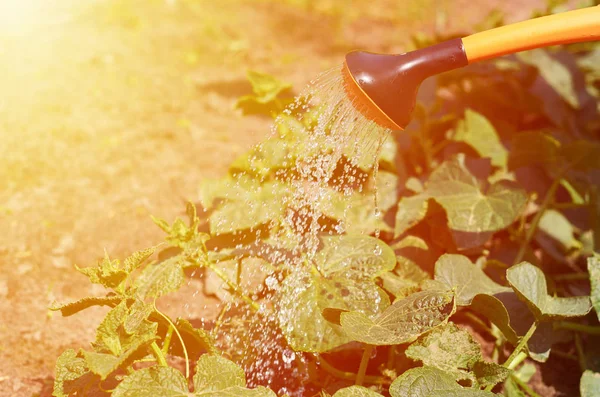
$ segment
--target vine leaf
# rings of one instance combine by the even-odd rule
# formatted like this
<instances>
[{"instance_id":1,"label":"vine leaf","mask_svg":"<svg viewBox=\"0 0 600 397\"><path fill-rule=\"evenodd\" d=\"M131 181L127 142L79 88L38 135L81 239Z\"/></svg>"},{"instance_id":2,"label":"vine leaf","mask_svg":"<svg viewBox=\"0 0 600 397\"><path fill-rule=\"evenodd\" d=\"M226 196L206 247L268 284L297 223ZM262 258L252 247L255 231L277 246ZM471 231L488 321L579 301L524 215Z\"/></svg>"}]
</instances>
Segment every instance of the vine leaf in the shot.
<instances>
[{"instance_id":1,"label":"vine leaf","mask_svg":"<svg viewBox=\"0 0 600 397\"><path fill-rule=\"evenodd\" d=\"M97 306L105 306L114 307L124 299L117 295L108 295L103 297L87 297L74 302L63 304L53 303L49 309L53 311L60 311L63 317L67 317L77 313L90 307Z\"/></svg>"},{"instance_id":2,"label":"vine leaf","mask_svg":"<svg viewBox=\"0 0 600 397\"><path fill-rule=\"evenodd\" d=\"M476 177L472 175L466 167L463 156L459 156L444 163L432 173L426 185L426 192L438 202L447 212L449 226L452 230L473 233L492 232L503 229L513 223L524 207L527 199L525 192L521 189L516 187L508 181L499 181L486 188L480 184Z\"/></svg>"},{"instance_id":3,"label":"vine leaf","mask_svg":"<svg viewBox=\"0 0 600 397\"><path fill-rule=\"evenodd\" d=\"M457 141L461 141L466 143L473 147L481 157L486 157L491 159L491 164L501 168L505 168L507 163L507 151L501 142L495 129L491 122L483 115L471 109L466 109L464 119L458 122L453 139Z\"/></svg>"},{"instance_id":4,"label":"vine leaf","mask_svg":"<svg viewBox=\"0 0 600 397\"><path fill-rule=\"evenodd\" d=\"M586 370L583 374L581 378L580 385L580 389L581 397L591 397L600 395L600 373L596 373L589 370Z\"/></svg>"},{"instance_id":5,"label":"vine leaf","mask_svg":"<svg viewBox=\"0 0 600 397\"><path fill-rule=\"evenodd\" d=\"M544 234L549 236L560 244L563 252L568 252L582 247L581 243L575 236L575 231L573 226L565 216L561 212L551 209L549 209L544 211L539 223L536 232L536 239L540 240L543 239Z\"/></svg>"},{"instance_id":6,"label":"vine leaf","mask_svg":"<svg viewBox=\"0 0 600 397\"><path fill-rule=\"evenodd\" d=\"M597 255L592 257L588 258L588 270L590 279L591 287L591 301L599 320L600 320L600 261Z\"/></svg>"},{"instance_id":7,"label":"vine leaf","mask_svg":"<svg viewBox=\"0 0 600 397\"><path fill-rule=\"evenodd\" d=\"M155 366L136 371L132 374L125 377L121 383L115 388L112 394L113 397L153 397L157 396L174 397L188 397L189 393L186 378L177 370L170 367Z\"/></svg>"},{"instance_id":8,"label":"vine leaf","mask_svg":"<svg viewBox=\"0 0 600 397\"><path fill-rule=\"evenodd\" d=\"M135 284L135 293L138 298L144 300L150 298L157 298L171 292L178 290L185 281L184 268L185 257L177 255L160 262L147 266L136 279Z\"/></svg>"},{"instance_id":9,"label":"vine leaf","mask_svg":"<svg viewBox=\"0 0 600 397\"><path fill-rule=\"evenodd\" d=\"M198 362L196 374L194 378L194 393L190 392L188 388L188 382L180 372L173 368L156 366L136 371L132 374L125 377L113 392L113 397L153 397L157 396L176 397L191 397L195 396L218 397L276 397L275 393L265 387L259 387L255 389L246 389L245 377L242 369L232 362L216 355L203 355Z\"/></svg>"},{"instance_id":10,"label":"vine leaf","mask_svg":"<svg viewBox=\"0 0 600 397\"><path fill-rule=\"evenodd\" d=\"M234 178L204 183L201 194L203 206L208 209L214 208L209 218L211 234L215 235L235 232L239 230L251 229L283 218L285 207L285 196L290 194L288 186L281 182L274 181L262 183L261 181L244 175ZM220 199L220 203L215 204L215 199Z\"/></svg>"},{"instance_id":11,"label":"vine leaf","mask_svg":"<svg viewBox=\"0 0 600 397\"><path fill-rule=\"evenodd\" d=\"M406 356L416 361L421 361L425 366L438 368L448 374L454 376L455 380L469 379L475 382L475 376L469 372L474 368L476 363L482 360L481 347L473 338L469 332L459 328L454 323L449 323L444 325L439 326L421 337L410 345L405 352Z\"/></svg>"},{"instance_id":12,"label":"vine leaf","mask_svg":"<svg viewBox=\"0 0 600 397\"><path fill-rule=\"evenodd\" d=\"M240 97L237 101L235 107L242 110L244 115L253 114L265 114L269 115L273 112L278 113L292 100L279 98L280 95L288 92L293 85L281 81L271 75L255 71L249 70L247 73L247 77L252 87L253 94Z\"/></svg>"},{"instance_id":13,"label":"vine leaf","mask_svg":"<svg viewBox=\"0 0 600 397\"><path fill-rule=\"evenodd\" d=\"M508 162L508 168L512 170L525 166L531 166L538 165L550 169L554 169L560 161L559 152L561 143L550 135L540 131L525 131L517 134L513 137Z\"/></svg>"},{"instance_id":14,"label":"vine leaf","mask_svg":"<svg viewBox=\"0 0 600 397\"><path fill-rule=\"evenodd\" d=\"M423 220L427 214L428 204L428 196L425 194L417 194L417 195L401 198L398 204L394 232L396 238Z\"/></svg>"},{"instance_id":15,"label":"vine leaf","mask_svg":"<svg viewBox=\"0 0 600 397\"><path fill-rule=\"evenodd\" d=\"M481 387L494 386L499 383L504 382L511 373L511 370L501 365L492 362L478 361L473 365L472 371L476 378L477 384Z\"/></svg>"},{"instance_id":16,"label":"vine leaf","mask_svg":"<svg viewBox=\"0 0 600 397\"><path fill-rule=\"evenodd\" d=\"M338 390L332 397L381 397L381 394L375 392L365 387L359 386L351 386Z\"/></svg>"},{"instance_id":17,"label":"vine leaf","mask_svg":"<svg viewBox=\"0 0 600 397\"><path fill-rule=\"evenodd\" d=\"M392 345L410 342L414 340L424 333L445 322L455 310L453 292L434 290L436 291L423 291L412 294L403 299L398 300L376 317L372 319L362 313L354 311L344 312L340 316L340 324L348 336L353 340L373 345Z\"/></svg>"},{"instance_id":18,"label":"vine leaf","mask_svg":"<svg viewBox=\"0 0 600 397\"><path fill-rule=\"evenodd\" d=\"M586 296L562 298L548 295L546 281L544 274L539 268L526 262L514 266L507 270L507 279L510 284L519 298L526 303L535 316L538 321L558 319L569 317L578 317L587 314L591 309L591 305L590 298Z\"/></svg>"},{"instance_id":19,"label":"vine leaf","mask_svg":"<svg viewBox=\"0 0 600 397\"><path fill-rule=\"evenodd\" d=\"M389 298L385 292L374 283L375 277L394 268L396 261L394 253L385 243L373 237L345 235L341 236L324 237L322 249L317 253L309 264L313 269L297 269L287 276L278 290L276 300L278 307L277 313L279 325L289 344L297 351L323 352L351 341L339 326L328 321L321 313L329 311L356 311L370 318L383 311L390 303Z\"/></svg>"},{"instance_id":20,"label":"vine leaf","mask_svg":"<svg viewBox=\"0 0 600 397\"><path fill-rule=\"evenodd\" d=\"M546 81L571 107L575 109L579 107L579 101L571 73L566 66L550 56L546 51L539 49L525 52L517 54L517 57L526 64L536 67L541 75Z\"/></svg>"},{"instance_id":21,"label":"vine leaf","mask_svg":"<svg viewBox=\"0 0 600 397\"><path fill-rule=\"evenodd\" d=\"M196 391L216 391L235 386L246 387L246 381L244 371L234 363L221 356L215 355L202 355L197 363L196 372L194 376L194 386Z\"/></svg>"},{"instance_id":22,"label":"vine leaf","mask_svg":"<svg viewBox=\"0 0 600 397\"><path fill-rule=\"evenodd\" d=\"M466 388L458 384L452 375L448 374L437 368L425 367L410 369L394 380L391 385L389 390L391 397L403 397L407 396L416 397L492 397L496 396L494 393L470 388Z\"/></svg>"},{"instance_id":23,"label":"vine leaf","mask_svg":"<svg viewBox=\"0 0 600 397\"><path fill-rule=\"evenodd\" d=\"M96 389L100 382L100 377L90 372L86 364L85 360L72 349L66 349L59 357L56 362L55 377L53 396L60 397L68 397L76 393L81 390L88 390ZM102 395L108 396L108 392Z\"/></svg>"},{"instance_id":24,"label":"vine leaf","mask_svg":"<svg viewBox=\"0 0 600 397\"><path fill-rule=\"evenodd\" d=\"M460 306L466 306L470 305L474 297L479 294L484 294L493 295L497 293L512 291L511 289L500 285L496 283L491 279L478 267L474 264L465 256L452 254L444 254L437 261L435 267L435 280L443 282L450 288L455 288L456 300L456 304Z\"/></svg>"}]
</instances>

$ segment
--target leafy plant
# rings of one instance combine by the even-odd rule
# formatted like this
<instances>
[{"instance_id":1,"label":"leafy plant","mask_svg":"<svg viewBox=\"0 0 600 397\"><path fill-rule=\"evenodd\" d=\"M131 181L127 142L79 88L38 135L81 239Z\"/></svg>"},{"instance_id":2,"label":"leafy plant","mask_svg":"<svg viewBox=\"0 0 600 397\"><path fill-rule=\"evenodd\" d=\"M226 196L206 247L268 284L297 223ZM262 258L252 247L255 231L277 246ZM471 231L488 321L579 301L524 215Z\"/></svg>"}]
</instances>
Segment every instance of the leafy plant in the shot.
<instances>
[{"instance_id":1,"label":"leafy plant","mask_svg":"<svg viewBox=\"0 0 600 397\"><path fill-rule=\"evenodd\" d=\"M238 104L246 113L261 112L278 114L276 135L235 160L226 177L203 184L198 205L187 205L188 222L153 220L167 234L163 250L156 246L135 253L121 262L107 256L96 266L77 269L93 283L106 287L107 294L53 307L67 317L94 305L110 307L90 350L66 350L57 360L54 395L61 397L75 394L129 396L159 395L263 396L310 393L326 396L491 396L502 390L507 396L536 395L531 380L535 371L544 371L553 355L580 364L582 396L593 395L598 388L597 337L600 332L600 270L597 253L600 246L600 66L598 45L579 45L522 54L444 74L423 88L413 124L389 138L379 154L376 171L342 155L332 176L310 203L293 201L299 165L337 149L331 145L307 143L319 118L319 109L282 113L286 101L281 96L290 86L263 74L249 73L255 95L242 98ZM203 330L182 319L171 319L157 309L155 301L179 289L188 277L200 277L206 288L225 301L219 318ZM262 348L273 349L266 362L286 363L274 369L260 367ZM227 294L209 285L216 278ZM303 236L313 231L316 241L306 242ZM234 342L246 349L241 355L234 350ZM488 23L499 24L502 19L497 15ZM289 382L276 390L277 381Z\"/></svg>"}]
</instances>

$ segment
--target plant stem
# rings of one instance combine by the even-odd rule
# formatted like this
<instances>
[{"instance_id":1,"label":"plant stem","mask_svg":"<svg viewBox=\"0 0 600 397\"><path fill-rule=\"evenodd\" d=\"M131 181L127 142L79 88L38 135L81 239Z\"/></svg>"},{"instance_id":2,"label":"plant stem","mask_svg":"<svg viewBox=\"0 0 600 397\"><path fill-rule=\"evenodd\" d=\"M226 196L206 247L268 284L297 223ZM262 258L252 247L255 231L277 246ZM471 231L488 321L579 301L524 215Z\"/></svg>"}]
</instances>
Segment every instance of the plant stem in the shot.
<instances>
[{"instance_id":1,"label":"plant stem","mask_svg":"<svg viewBox=\"0 0 600 397\"><path fill-rule=\"evenodd\" d=\"M531 223L529 229L527 230L525 238L522 243L520 247L519 251L514 261L514 265L520 263L523 258L528 247L535 234L538 225L545 211L550 205L553 202L556 191L560 185L561 178L557 177L549 189L542 203L542 204Z\"/></svg>"},{"instance_id":2,"label":"plant stem","mask_svg":"<svg viewBox=\"0 0 600 397\"><path fill-rule=\"evenodd\" d=\"M577 332L575 335L575 343L578 355L578 359L580 368L583 373L587 368L586 358L584 353L580 335Z\"/></svg>"},{"instance_id":3,"label":"plant stem","mask_svg":"<svg viewBox=\"0 0 600 397\"><path fill-rule=\"evenodd\" d=\"M534 333L537 327L537 321L534 321L530 328L527 332L520 340L518 344L515 349L503 365L504 367L509 368L513 365L512 363L526 346L528 341Z\"/></svg>"},{"instance_id":4,"label":"plant stem","mask_svg":"<svg viewBox=\"0 0 600 397\"><path fill-rule=\"evenodd\" d=\"M355 383L356 385L360 386L363 384L366 373L367 368L374 346L372 345L366 344L361 360Z\"/></svg>"},{"instance_id":5,"label":"plant stem","mask_svg":"<svg viewBox=\"0 0 600 397\"><path fill-rule=\"evenodd\" d=\"M520 352L517 356L507 368L511 370L513 370L523 362L528 356L526 353L522 352Z\"/></svg>"},{"instance_id":6,"label":"plant stem","mask_svg":"<svg viewBox=\"0 0 600 397\"><path fill-rule=\"evenodd\" d=\"M555 324L556 327L562 329L575 331L593 335L600 335L600 326L593 326L576 323L574 322L562 321Z\"/></svg>"},{"instance_id":7,"label":"plant stem","mask_svg":"<svg viewBox=\"0 0 600 397\"><path fill-rule=\"evenodd\" d=\"M168 352L173 333L174 327L170 324L169 323L169 327L165 336L162 349L163 354L168 354Z\"/></svg>"},{"instance_id":8,"label":"plant stem","mask_svg":"<svg viewBox=\"0 0 600 397\"><path fill-rule=\"evenodd\" d=\"M576 273L570 273L558 275L557 275L552 278L556 281L565 281L584 280L588 280L589 276L590 275L586 272L580 272Z\"/></svg>"},{"instance_id":9,"label":"plant stem","mask_svg":"<svg viewBox=\"0 0 600 397\"><path fill-rule=\"evenodd\" d=\"M155 357L158 364L159 365L164 367L168 366L166 359L161 350L156 343L157 342L153 342L150 346L152 350L154 357Z\"/></svg>"},{"instance_id":10,"label":"plant stem","mask_svg":"<svg viewBox=\"0 0 600 397\"><path fill-rule=\"evenodd\" d=\"M324 370L331 375L337 378L346 380L351 381L355 381L357 377L357 374L350 372L342 371L336 368L324 359L323 357L319 356L317 360L318 365ZM385 385L390 383L390 380L384 377L378 376L365 375L364 381L369 384L380 384Z\"/></svg>"},{"instance_id":11,"label":"plant stem","mask_svg":"<svg viewBox=\"0 0 600 397\"><path fill-rule=\"evenodd\" d=\"M227 276L223 271L208 261L204 264L216 274L220 278L221 278L234 293L236 295L248 304L255 311L260 311L260 305L253 300L242 292L238 285L234 284Z\"/></svg>"},{"instance_id":12,"label":"plant stem","mask_svg":"<svg viewBox=\"0 0 600 397\"><path fill-rule=\"evenodd\" d=\"M154 310L166 320L170 325L179 338L185 358L186 370L186 379L189 379L190 372L189 363L189 359L187 350L185 344L181 335L171 320L156 307L156 299L153 304L154 306Z\"/></svg>"},{"instance_id":13,"label":"plant stem","mask_svg":"<svg viewBox=\"0 0 600 397\"><path fill-rule=\"evenodd\" d=\"M541 397L540 395L533 391L529 385L517 376L513 374L511 374L511 378L514 382L518 384L521 389L522 389L528 394L532 397Z\"/></svg>"}]
</instances>

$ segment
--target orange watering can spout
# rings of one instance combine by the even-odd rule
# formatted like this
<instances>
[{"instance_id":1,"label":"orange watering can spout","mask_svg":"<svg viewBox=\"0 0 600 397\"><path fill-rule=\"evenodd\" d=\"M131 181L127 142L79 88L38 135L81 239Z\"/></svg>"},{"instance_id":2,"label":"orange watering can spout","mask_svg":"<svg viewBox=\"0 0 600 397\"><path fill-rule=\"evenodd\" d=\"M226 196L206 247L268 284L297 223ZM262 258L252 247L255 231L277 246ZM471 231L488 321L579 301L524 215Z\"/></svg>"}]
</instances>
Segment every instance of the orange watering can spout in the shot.
<instances>
[{"instance_id":1,"label":"orange watering can spout","mask_svg":"<svg viewBox=\"0 0 600 397\"><path fill-rule=\"evenodd\" d=\"M345 91L356 109L367 118L387 128L394 130L403 130L410 121L420 84L428 77L468 65L475 62L531 49L560 44L600 40L600 6L595 6L525 21L493 29L403 54L389 55L355 51L347 54L342 71Z\"/></svg>"}]
</instances>

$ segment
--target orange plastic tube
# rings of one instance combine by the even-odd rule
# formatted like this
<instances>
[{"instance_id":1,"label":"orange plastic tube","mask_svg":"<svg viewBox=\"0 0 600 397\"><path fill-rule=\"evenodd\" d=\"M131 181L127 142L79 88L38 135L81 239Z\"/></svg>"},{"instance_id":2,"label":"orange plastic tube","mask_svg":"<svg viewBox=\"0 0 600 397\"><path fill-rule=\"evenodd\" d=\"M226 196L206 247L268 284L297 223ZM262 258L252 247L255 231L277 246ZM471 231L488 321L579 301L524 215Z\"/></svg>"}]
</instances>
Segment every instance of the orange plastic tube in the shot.
<instances>
[{"instance_id":1,"label":"orange plastic tube","mask_svg":"<svg viewBox=\"0 0 600 397\"><path fill-rule=\"evenodd\" d=\"M463 43L467 59L471 63L504 55L541 47L560 44L600 40L600 5L533 19L485 31L463 38Z\"/></svg>"}]
</instances>

